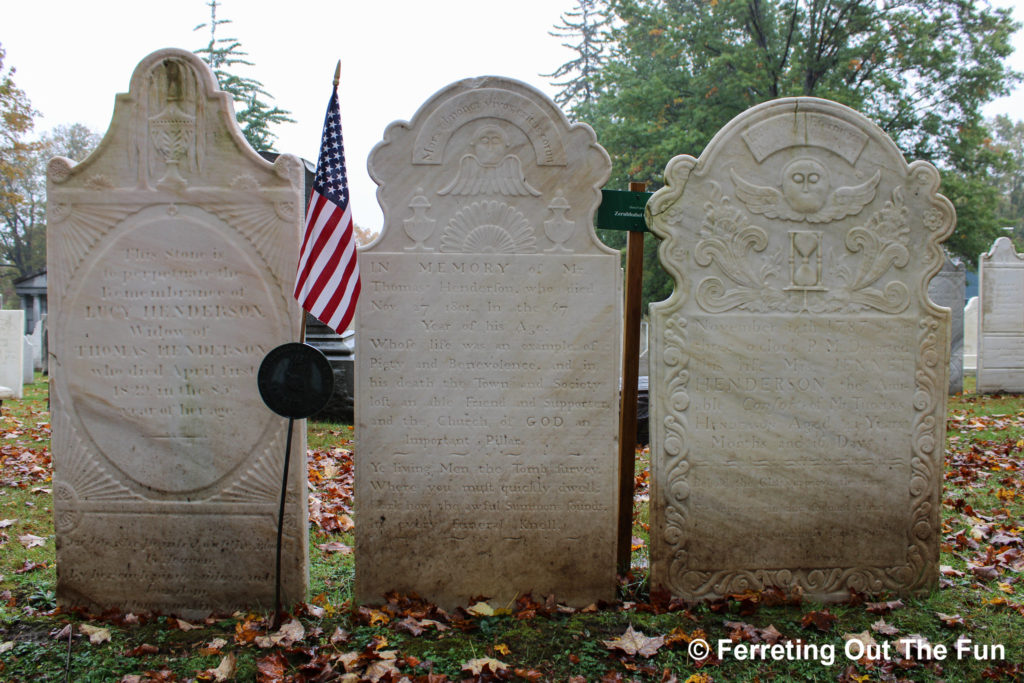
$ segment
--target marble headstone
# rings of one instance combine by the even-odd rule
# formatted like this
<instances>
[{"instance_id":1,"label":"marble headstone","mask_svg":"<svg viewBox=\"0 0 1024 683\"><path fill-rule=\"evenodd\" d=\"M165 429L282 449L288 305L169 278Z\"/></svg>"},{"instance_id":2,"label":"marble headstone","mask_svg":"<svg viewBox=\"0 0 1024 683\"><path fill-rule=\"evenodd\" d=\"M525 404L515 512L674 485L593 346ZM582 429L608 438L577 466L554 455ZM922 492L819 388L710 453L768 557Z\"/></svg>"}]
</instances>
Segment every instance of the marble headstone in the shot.
<instances>
[{"instance_id":1,"label":"marble headstone","mask_svg":"<svg viewBox=\"0 0 1024 683\"><path fill-rule=\"evenodd\" d=\"M978 297L974 296L968 301L964 308L964 370L967 372L976 373L978 356Z\"/></svg>"},{"instance_id":2,"label":"marble headstone","mask_svg":"<svg viewBox=\"0 0 1024 683\"><path fill-rule=\"evenodd\" d=\"M373 603L389 590L414 591L444 607L465 604L470 597L486 596L502 604L530 591L580 605L614 596L615 564L618 376L621 321L619 256L597 240L591 224L611 162L588 125L572 125L544 94L522 83L496 76L454 82L431 97L408 122L392 123L368 160L385 218L382 235L361 252L362 293L357 314L356 429L359 436L356 483L356 600Z\"/></svg>"},{"instance_id":3,"label":"marble headstone","mask_svg":"<svg viewBox=\"0 0 1024 683\"><path fill-rule=\"evenodd\" d=\"M46 314L43 314L41 319L37 320L32 331L28 336L33 348L33 354L32 361L34 370L42 370L43 366L42 352L43 330L45 323Z\"/></svg>"},{"instance_id":4,"label":"marble headstone","mask_svg":"<svg viewBox=\"0 0 1024 683\"><path fill-rule=\"evenodd\" d=\"M775 586L822 600L846 600L850 591L915 593L928 591L938 579L939 511L948 366L945 361L951 314L929 302L926 285L944 262L940 243L953 231L953 205L937 193L940 175L924 161L908 165L885 133L852 109L814 97L770 101L745 111L718 132L699 159L678 155L666 165L666 184L647 204L648 223L661 239L659 258L676 282L671 298L651 306L652 584L691 601Z\"/></svg>"},{"instance_id":5,"label":"marble headstone","mask_svg":"<svg viewBox=\"0 0 1024 683\"><path fill-rule=\"evenodd\" d=\"M23 335L23 384L30 384L34 382L34 374L33 359L35 351L30 335Z\"/></svg>"},{"instance_id":6,"label":"marble headstone","mask_svg":"<svg viewBox=\"0 0 1024 683\"><path fill-rule=\"evenodd\" d=\"M23 310L0 310L0 400L7 398L22 398L25 378L24 359L25 346L24 341L24 318L25 314Z\"/></svg>"},{"instance_id":7,"label":"marble headstone","mask_svg":"<svg viewBox=\"0 0 1024 683\"><path fill-rule=\"evenodd\" d=\"M301 314L291 295L302 218L301 167L295 156L281 156L274 165L262 160L247 144L236 125L230 95L220 91L206 64L190 52L166 48L144 58L132 75L128 92L117 96L112 125L98 148L80 165L58 157L48 168L48 282L58 600L61 604L196 616L273 604L277 519L288 424L260 402L256 381L258 368L269 350L297 338ZM307 584L305 430L301 421L294 433L285 525L281 591L285 604L304 599Z\"/></svg>"},{"instance_id":8,"label":"marble headstone","mask_svg":"<svg viewBox=\"0 0 1024 683\"><path fill-rule=\"evenodd\" d=\"M981 255L979 266L979 322L977 376L976 390L980 393L1006 392L1011 393L1024 393L1024 255L1017 253L1009 237L1000 237L994 243L989 252Z\"/></svg>"},{"instance_id":9,"label":"marble headstone","mask_svg":"<svg viewBox=\"0 0 1024 683\"><path fill-rule=\"evenodd\" d=\"M952 395L963 391L964 351L964 307L966 280L964 264L954 264L947 256L942 269L930 282L928 290L929 296L935 304L949 308L951 312L951 327L949 357L949 388L948 393Z\"/></svg>"}]
</instances>

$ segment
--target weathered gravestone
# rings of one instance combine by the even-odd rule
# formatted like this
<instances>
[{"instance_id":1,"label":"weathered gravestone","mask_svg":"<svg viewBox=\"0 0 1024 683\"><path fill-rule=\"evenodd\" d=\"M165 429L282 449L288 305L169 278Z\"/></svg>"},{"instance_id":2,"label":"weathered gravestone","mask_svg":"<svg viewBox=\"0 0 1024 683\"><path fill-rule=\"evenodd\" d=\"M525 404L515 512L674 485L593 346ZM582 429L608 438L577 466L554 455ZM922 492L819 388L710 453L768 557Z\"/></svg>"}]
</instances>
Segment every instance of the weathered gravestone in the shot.
<instances>
[{"instance_id":1,"label":"weathered gravestone","mask_svg":"<svg viewBox=\"0 0 1024 683\"><path fill-rule=\"evenodd\" d=\"M301 313L291 297L301 220L301 169L295 157L282 157L273 165L257 157L237 130L230 97L219 89L207 66L192 53L168 48L151 54L136 67L128 93L118 95L111 127L97 150L79 165L60 157L50 162L48 178L48 257L53 427L54 489L59 601L69 604L194 615L273 603L276 530L287 423L264 407L257 394L256 373L266 352L297 337ZM292 463L285 523L281 594L286 603L303 599L307 580L305 471ZM292 452L305 453L304 422L293 435Z\"/></svg>"},{"instance_id":2,"label":"weathered gravestone","mask_svg":"<svg viewBox=\"0 0 1024 683\"><path fill-rule=\"evenodd\" d=\"M25 378L24 361L24 310L0 310L0 400L7 398L22 398Z\"/></svg>"},{"instance_id":3,"label":"weathered gravestone","mask_svg":"<svg viewBox=\"0 0 1024 683\"><path fill-rule=\"evenodd\" d=\"M964 370L976 373L977 368L978 330L978 297L971 297L964 308Z\"/></svg>"},{"instance_id":4,"label":"weathered gravestone","mask_svg":"<svg viewBox=\"0 0 1024 683\"><path fill-rule=\"evenodd\" d=\"M427 100L410 122L393 122L368 160L386 220L379 239L360 253L363 290L357 316L356 427L360 438L356 477L356 599L378 601L387 590L414 591L448 608L482 594L503 603L529 591L579 605L614 596L618 377L621 318L619 256L598 241L591 225L611 163L588 125L571 125L547 97L520 82L494 77L455 82Z\"/></svg>"},{"instance_id":5,"label":"weathered gravestone","mask_svg":"<svg viewBox=\"0 0 1024 683\"><path fill-rule=\"evenodd\" d=\"M942 242L955 222L952 205L937 193L939 174L927 163L906 164L895 145L862 115L840 105L812 97L772 101L746 111L720 130L699 159L678 155L666 166L666 184L648 203L648 221L662 241L659 257L676 282L672 297L652 306L651 359L652 417L652 586L691 600L778 586L825 600L846 600L850 590L905 593L928 590L938 578L939 511L947 374L945 359L950 315L928 301L927 283L943 264Z\"/></svg>"},{"instance_id":6,"label":"weathered gravestone","mask_svg":"<svg viewBox=\"0 0 1024 683\"><path fill-rule=\"evenodd\" d=\"M1019 393L1024 392L1024 255L1017 253L1009 237L999 237L988 253L981 255L979 265L979 298L977 379L976 390L980 393L1006 392Z\"/></svg>"},{"instance_id":7,"label":"weathered gravestone","mask_svg":"<svg viewBox=\"0 0 1024 683\"><path fill-rule=\"evenodd\" d=\"M942 268L931 281L928 288L929 298L938 305L949 308L951 313L951 330L949 344L949 384L948 393L952 395L963 391L964 351L964 305L966 281L964 264L954 264L947 256Z\"/></svg>"}]
</instances>

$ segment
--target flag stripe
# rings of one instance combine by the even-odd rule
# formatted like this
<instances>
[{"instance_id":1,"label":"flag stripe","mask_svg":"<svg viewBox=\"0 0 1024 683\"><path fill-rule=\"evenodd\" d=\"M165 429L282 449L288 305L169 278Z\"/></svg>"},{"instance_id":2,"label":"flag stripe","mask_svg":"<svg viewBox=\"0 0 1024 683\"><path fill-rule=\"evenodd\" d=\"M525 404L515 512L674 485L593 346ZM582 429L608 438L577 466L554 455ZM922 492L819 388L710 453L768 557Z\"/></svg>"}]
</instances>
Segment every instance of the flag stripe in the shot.
<instances>
[{"instance_id":1,"label":"flag stripe","mask_svg":"<svg viewBox=\"0 0 1024 683\"><path fill-rule=\"evenodd\" d=\"M330 101L325 119L322 140L301 243L294 291L294 295L304 309L338 332L343 332L351 322L361 289L353 222L349 200L337 93L335 88Z\"/></svg>"},{"instance_id":2,"label":"flag stripe","mask_svg":"<svg viewBox=\"0 0 1024 683\"><path fill-rule=\"evenodd\" d=\"M307 292L311 280L318 279L311 274L322 271L333 250L344 240L344 234L337 229L347 213L335 209L323 212L313 218L313 224L310 232L313 236L309 241L304 257L305 263L300 260L300 278L305 281ZM347 223L351 227L351 219Z\"/></svg>"}]
</instances>

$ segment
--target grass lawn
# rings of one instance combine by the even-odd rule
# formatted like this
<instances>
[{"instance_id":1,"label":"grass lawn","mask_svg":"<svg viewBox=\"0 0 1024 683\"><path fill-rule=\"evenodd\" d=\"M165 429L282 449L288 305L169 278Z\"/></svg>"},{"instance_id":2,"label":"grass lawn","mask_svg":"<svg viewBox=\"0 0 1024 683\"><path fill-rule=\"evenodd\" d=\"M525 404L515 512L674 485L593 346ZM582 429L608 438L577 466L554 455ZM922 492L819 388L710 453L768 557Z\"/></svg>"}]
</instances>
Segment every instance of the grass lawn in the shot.
<instances>
[{"instance_id":1,"label":"grass lawn","mask_svg":"<svg viewBox=\"0 0 1024 683\"><path fill-rule=\"evenodd\" d=\"M854 595L844 604L822 605L772 591L736 595L714 602L686 604L647 591L647 453L638 453L633 572L620 579L619 601L576 611L544 596L523 596L512 605L475 604L447 613L412 597L392 595L375 606L352 604L352 456L359 449L351 425L309 424L311 591L280 630L271 629L267 614L216 615L191 623L167 616L120 614L93 615L56 609L47 385L39 375L22 400L4 400L0 420L0 681L162 681L422 681L436 683L450 680L613 681L941 681L1024 681L1024 534L1024 397L978 396L969 378L965 394L950 398L942 518L941 586L922 599ZM731 653L694 660L690 655L702 638L713 645L728 640Z\"/></svg>"}]
</instances>

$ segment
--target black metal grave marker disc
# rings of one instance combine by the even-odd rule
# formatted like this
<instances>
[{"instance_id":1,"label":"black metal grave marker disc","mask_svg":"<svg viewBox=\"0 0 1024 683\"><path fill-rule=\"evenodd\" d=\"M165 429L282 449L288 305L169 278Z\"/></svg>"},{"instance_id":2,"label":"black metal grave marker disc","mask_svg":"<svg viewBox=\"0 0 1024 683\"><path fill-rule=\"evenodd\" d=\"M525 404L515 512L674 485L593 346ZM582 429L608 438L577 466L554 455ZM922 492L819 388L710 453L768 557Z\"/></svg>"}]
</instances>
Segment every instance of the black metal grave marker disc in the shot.
<instances>
[{"instance_id":1,"label":"black metal grave marker disc","mask_svg":"<svg viewBox=\"0 0 1024 683\"><path fill-rule=\"evenodd\" d=\"M302 419L312 416L324 408L332 395L334 386L334 375L328 359L321 351L307 344L294 342L278 346L269 352L260 365L257 381L260 395L265 404L274 412L284 417L295 419Z\"/></svg>"}]
</instances>

